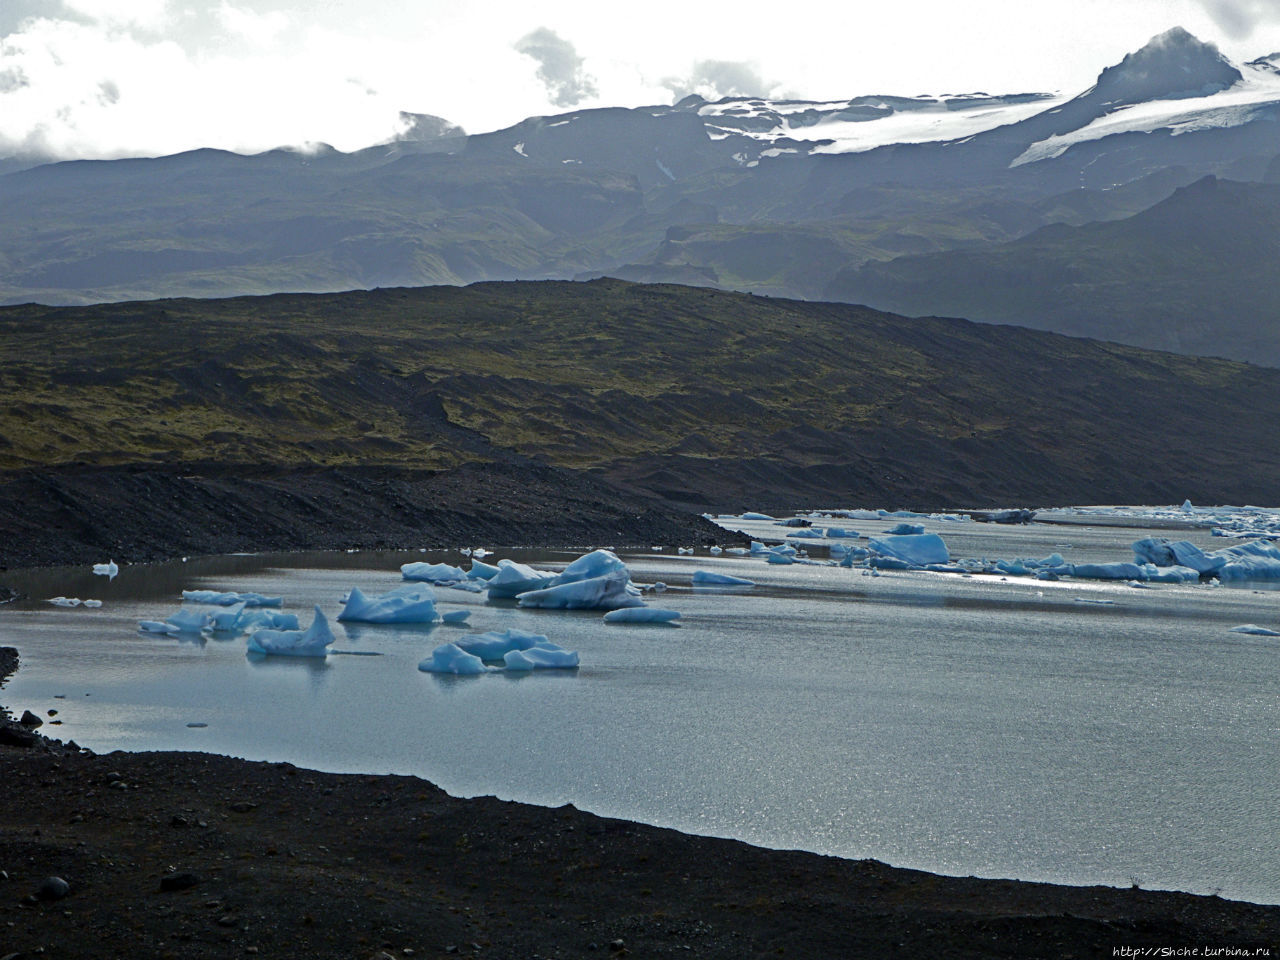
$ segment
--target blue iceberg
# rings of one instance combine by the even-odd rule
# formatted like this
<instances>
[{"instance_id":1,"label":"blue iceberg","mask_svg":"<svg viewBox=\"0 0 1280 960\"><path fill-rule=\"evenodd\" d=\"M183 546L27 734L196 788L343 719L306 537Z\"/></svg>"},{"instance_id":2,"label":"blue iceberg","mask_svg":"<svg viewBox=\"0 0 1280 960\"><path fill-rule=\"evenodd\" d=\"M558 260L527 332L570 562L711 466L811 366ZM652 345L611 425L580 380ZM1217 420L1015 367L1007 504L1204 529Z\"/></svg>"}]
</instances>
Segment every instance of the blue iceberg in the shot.
<instances>
[{"instance_id":1,"label":"blue iceberg","mask_svg":"<svg viewBox=\"0 0 1280 960\"><path fill-rule=\"evenodd\" d=\"M383 594L368 597L358 588L352 589L337 620L345 622L386 623L439 623L441 618L435 607L435 596L428 585L416 583L400 587Z\"/></svg>"},{"instance_id":2,"label":"blue iceberg","mask_svg":"<svg viewBox=\"0 0 1280 960\"><path fill-rule=\"evenodd\" d=\"M310 627L305 630L278 630L262 628L250 634L246 651L251 654L292 656L301 657L325 657L328 652L327 648L335 639L326 617L317 604L314 610L314 618Z\"/></svg>"}]
</instances>

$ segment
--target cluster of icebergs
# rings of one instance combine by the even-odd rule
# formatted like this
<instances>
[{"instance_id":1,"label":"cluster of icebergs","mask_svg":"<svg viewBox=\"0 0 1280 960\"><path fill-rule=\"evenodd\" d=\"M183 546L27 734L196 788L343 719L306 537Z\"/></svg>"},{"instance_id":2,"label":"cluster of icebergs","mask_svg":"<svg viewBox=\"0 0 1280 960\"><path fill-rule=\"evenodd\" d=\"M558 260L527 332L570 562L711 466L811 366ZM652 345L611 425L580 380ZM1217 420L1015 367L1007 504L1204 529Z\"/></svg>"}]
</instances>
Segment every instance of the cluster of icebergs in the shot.
<instances>
[{"instance_id":1,"label":"cluster of icebergs","mask_svg":"<svg viewBox=\"0 0 1280 960\"><path fill-rule=\"evenodd\" d=\"M466 624L471 610L439 611L434 587L486 592L493 600L513 600L520 608L605 611L605 623L673 623L681 613L646 605L641 588L632 582L628 567L611 551L601 549L582 555L558 572L546 571L505 559L493 565L483 562L484 551L471 552L470 570L442 563L405 563L400 570L404 584L380 594L367 594L356 586L343 596L339 622L378 624ZM325 657L336 639L328 619L317 605L310 625L303 629L296 615L279 611L284 599L260 594L202 590L183 590L184 606L160 621L141 621L138 628L145 633L169 635L245 635L248 654L305 657ZM472 675L502 670L521 672L545 669L572 669L580 665L577 652L562 648L544 635L511 630L473 634L437 646L418 666L424 672ZM737 578L700 572L694 576L694 585L749 584ZM655 593L666 587L654 584Z\"/></svg>"},{"instance_id":2,"label":"cluster of icebergs","mask_svg":"<svg viewBox=\"0 0 1280 960\"><path fill-rule=\"evenodd\" d=\"M989 559L953 559L943 537L910 520L928 518L958 523L970 519L964 515L856 510L828 511L797 520L807 525L786 532L787 541L822 539L827 542L830 561L814 560L790 541L771 546L753 540L747 553L773 564L832 563L851 568L857 562L870 571L894 570L1035 577L1046 581L1064 578L1156 582L1280 580L1280 512L1254 508L1195 508L1188 501L1178 508L1074 508L1056 513L1154 520L1179 518L1211 527L1214 535L1250 538L1245 542L1207 553L1189 541L1149 537L1133 543L1134 560L1072 563L1057 553L1041 558ZM869 537L865 547L838 542L857 537L857 533L842 527L818 528L813 520L835 518L878 520L899 519L884 535ZM739 519L768 520L790 527L798 521L776 521L766 514L745 513Z\"/></svg>"}]
</instances>

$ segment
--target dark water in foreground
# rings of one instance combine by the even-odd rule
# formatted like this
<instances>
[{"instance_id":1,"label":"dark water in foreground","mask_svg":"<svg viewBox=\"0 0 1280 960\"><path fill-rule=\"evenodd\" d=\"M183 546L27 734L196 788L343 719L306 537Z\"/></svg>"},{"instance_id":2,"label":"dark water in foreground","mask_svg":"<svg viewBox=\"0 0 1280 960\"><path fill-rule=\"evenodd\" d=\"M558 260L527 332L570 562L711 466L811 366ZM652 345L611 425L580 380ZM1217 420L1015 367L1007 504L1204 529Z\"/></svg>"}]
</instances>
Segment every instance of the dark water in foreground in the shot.
<instances>
[{"instance_id":1,"label":"dark water in foreground","mask_svg":"<svg viewBox=\"0 0 1280 960\"><path fill-rule=\"evenodd\" d=\"M626 558L638 583L667 582L672 588L654 602L683 612L681 627L605 626L598 613L533 611L486 604L482 595L437 589L441 609L470 608L473 630L528 628L581 653L581 669L528 676L437 677L415 669L433 646L463 632L454 627L337 627L336 653L321 662L246 659L243 640L184 641L138 634L136 622L173 612L181 588L209 587L277 593L306 621L315 602L333 616L350 586L377 593L398 584L398 563L417 558L461 562L459 555L335 554L222 558L124 570L113 583L80 569L7 576L34 596L100 597L102 609L64 609L33 601L0 608L0 643L20 647L23 667L2 692L10 709L59 710L49 734L99 750L194 749L340 771L413 773L460 795L490 794L542 804L572 803L591 811L776 847L792 847L956 874L1178 889L1280 903L1280 814L1274 761L1280 718L1276 684L1280 639L1230 633L1243 622L1280 628L1280 592L1195 585L1154 587L900 573L871 578L856 570L812 566L772 567L752 559L675 556L673 551ZM1035 556L1057 547L1071 559L1122 559L1140 531L1035 527L1012 530L969 524L939 530L966 555ZM688 585L696 568L754 578L760 586L746 592L697 592ZM542 555L545 566L573 558Z\"/></svg>"}]
</instances>

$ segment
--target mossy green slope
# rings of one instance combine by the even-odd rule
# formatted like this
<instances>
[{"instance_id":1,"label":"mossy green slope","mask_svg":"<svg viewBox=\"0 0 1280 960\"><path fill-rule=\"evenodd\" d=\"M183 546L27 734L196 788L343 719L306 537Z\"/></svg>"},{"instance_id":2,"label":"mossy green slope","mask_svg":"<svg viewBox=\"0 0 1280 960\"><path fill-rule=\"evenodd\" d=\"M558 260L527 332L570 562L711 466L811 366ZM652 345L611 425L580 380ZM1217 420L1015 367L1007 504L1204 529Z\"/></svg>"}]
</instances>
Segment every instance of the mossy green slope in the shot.
<instances>
[{"instance_id":1,"label":"mossy green slope","mask_svg":"<svg viewBox=\"0 0 1280 960\"><path fill-rule=\"evenodd\" d=\"M916 501L1048 500L1181 498L1275 501L1280 490L1280 372L1026 330L939 319L910 320L849 305L778 300L703 289L602 282L526 282L217 300L169 300L69 308L24 306L0 309L0 468L9 470L72 463L198 463L443 468L465 462L531 455L565 467L595 470L672 498L712 504L739 497L785 500L891 495Z\"/></svg>"}]
</instances>

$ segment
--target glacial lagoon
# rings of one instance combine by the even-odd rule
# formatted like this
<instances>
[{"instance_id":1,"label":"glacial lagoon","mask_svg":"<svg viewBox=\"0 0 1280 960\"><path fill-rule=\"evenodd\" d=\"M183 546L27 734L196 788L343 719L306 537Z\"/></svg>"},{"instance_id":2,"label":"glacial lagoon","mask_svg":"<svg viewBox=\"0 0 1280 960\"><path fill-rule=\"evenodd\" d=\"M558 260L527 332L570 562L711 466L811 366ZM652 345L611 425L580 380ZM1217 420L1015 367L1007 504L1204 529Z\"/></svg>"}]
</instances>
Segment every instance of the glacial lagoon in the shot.
<instances>
[{"instance_id":1,"label":"glacial lagoon","mask_svg":"<svg viewBox=\"0 0 1280 960\"><path fill-rule=\"evenodd\" d=\"M1280 595L1269 582L1158 584L844 568L827 564L827 540L795 541L817 564L772 565L753 557L677 553L678 545L623 554L636 584L668 584L650 603L681 611L680 625L604 624L601 612L525 609L462 590L436 588L440 611L471 611L465 627L337 624L331 655L315 660L246 657L245 640L139 634L138 621L161 619L178 607L181 589L227 589L278 595L306 622L315 603L334 616L352 586L374 595L400 584L399 564L422 559L466 565L458 551L329 553L219 557L123 568L112 581L83 568L10 572L0 579L32 597L0 608L0 643L19 647L23 666L0 693L5 705L45 716L43 732L96 750L199 750L333 771L415 774L461 796L487 795L547 805L562 804L687 831L960 875L1172 889L1268 903L1280 903L1280 816L1274 751L1280 731L1280 638L1231 631L1244 623L1280 630ZM1237 542L1171 519L1101 513L1059 517L1070 522L1004 526L931 518L912 520L943 536L954 557L1027 558L1059 553L1072 562L1132 560L1131 542L1152 535L1186 539L1209 551ZM416 666L435 646L464 633L513 628L540 633L581 656L578 670L457 677L421 673ZM494 554L554 570L579 554L501 550ZM693 588L698 569L749 578L754 588ZM899 521L886 518L822 520L877 537ZM723 521L774 542L793 532L770 521ZM102 599L101 608L60 608L43 601L57 595Z\"/></svg>"}]
</instances>

